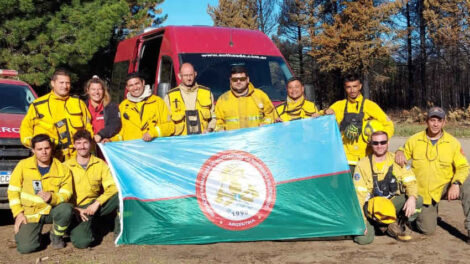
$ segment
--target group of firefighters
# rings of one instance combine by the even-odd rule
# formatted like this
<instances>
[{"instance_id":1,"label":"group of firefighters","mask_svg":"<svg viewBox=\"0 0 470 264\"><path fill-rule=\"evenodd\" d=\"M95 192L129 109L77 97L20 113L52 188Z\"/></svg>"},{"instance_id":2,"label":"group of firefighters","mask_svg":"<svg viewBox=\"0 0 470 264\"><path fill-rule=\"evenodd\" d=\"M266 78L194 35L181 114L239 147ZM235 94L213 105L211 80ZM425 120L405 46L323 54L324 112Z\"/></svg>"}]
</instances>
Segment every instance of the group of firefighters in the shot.
<instances>
[{"instance_id":1,"label":"group of firefighters","mask_svg":"<svg viewBox=\"0 0 470 264\"><path fill-rule=\"evenodd\" d=\"M210 89L196 83L197 72L190 63L183 63L179 70L180 85L168 91L164 99L155 95L139 73L129 74L126 80L126 97L119 106L111 102L106 82L95 76L86 83L85 92L88 98L86 102L70 95L70 74L64 70L56 70L51 80L52 91L33 102L21 124L20 132L22 143L31 149L34 155L19 162L12 173L8 190L9 203L15 220L14 231L18 251L22 253L35 252L48 244L41 234L43 223L53 223L49 236L53 248L65 248L64 235L68 234L73 245L78 248L87 248L95 243L96 231L100 229L100 217L115 214L114 234L118 236L120 229L117 189L106 163L101 159L99 149L93 151L94 143L139 139L147 141L160 137L197 134L259 126L305 118L315 118L322 115L335 115L341 132L344 148L366 225L365 233L353 239L360 244L372 243L375 233L380 230L401 241L411 240L411 227L425 234L431 234L436 230L438 205L441 198L461 199L465 216L465 227L470 231L470 207L468 175L468 164L458 140L443 130L446 120L445 110L436 106L428 110L427 129L414 135L395 154L388 151L389 140L394 134L394 124L376 103L364 98L361 93L362 84L357 75L347 75L344 80L344 88L348 98L336 102L327 109L319 111L313 102L306 100L302 80L293 77L287 81L287 100L275 108L267 94L252 85L246 67L234 66L230 73L230 89L219 97L216 105Z\"/></svg>"}]
</instances>

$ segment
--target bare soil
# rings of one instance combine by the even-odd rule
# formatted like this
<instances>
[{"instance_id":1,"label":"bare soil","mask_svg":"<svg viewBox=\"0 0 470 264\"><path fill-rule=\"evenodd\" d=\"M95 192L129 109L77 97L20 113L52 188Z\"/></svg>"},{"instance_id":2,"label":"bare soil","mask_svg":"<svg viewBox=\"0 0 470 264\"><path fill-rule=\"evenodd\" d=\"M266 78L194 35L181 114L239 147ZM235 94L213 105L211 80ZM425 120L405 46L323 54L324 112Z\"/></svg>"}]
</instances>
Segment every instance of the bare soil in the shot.
<instances>
[{"instance_id":1,"label":"bare soil","mask_svg":"<svg viewBox=\"0 0 470 264\"><path fill-rule=\"evenodd\" d=\"M0 212L0 263L424 263L470 263L470 246L465 243L467 232L464 227L462 207L459 201L441 201L439 209L440 220L436 233L430 237L417 233L413 234L414 241L405 243L397 241L385 235L377 236L373 244L360 247L349 239L341 239L326 241L291 241L275 242L271 241L234 243L221 243L201 245L149 246L128 245L116 247L113 242L113 235L110 233L105 236L101 244L95 247L83 250L75 249L69 242L66 248L59 250L54 250L49 247L42 251L27 255L21 255L16 251L13 233L13 221L9 211ZM393 138L390 150L394 150L405 141L405 138ZM468 159L470 156L470 138L461 140ZM44 232L48 231L51 226L46 226Z\"/></svg>"}]
</instances>

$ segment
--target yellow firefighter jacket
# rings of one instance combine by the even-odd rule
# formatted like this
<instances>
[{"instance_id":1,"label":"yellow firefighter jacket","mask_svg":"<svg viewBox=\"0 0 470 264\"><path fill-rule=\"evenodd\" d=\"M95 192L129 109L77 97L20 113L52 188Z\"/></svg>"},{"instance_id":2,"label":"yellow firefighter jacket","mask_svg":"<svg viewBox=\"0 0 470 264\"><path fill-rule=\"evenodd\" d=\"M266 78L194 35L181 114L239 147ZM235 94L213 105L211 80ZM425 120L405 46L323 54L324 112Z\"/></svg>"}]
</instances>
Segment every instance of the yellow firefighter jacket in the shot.
<instances>
[{"instance_id":1,"label":"yellow firefighter jacket","mask_svg":"<svg viewBox=\"0 0 470 264\"><path fill-rule=\"evenodd\" d=\"M74 194L71 201L75 206L81 206L86 205L96 200L102 205L109 200L110 197L117 193L117 189L107 164L99 158L93 155L92 154L85 170L78 162L75 157L70 159L63 164L67 165L70 168L72 175L74 186Z\"/></svg>"},{"instance_id":2,"label":"yellow firefighter jacket","mask_svg":"<svg viewBox=\"0 0 470 264\"><path fill-rule=\"evenodd\" d=\"M120 140L126 140L141 139L144 134L148 132L153 137L163 137L172 135L174 131L174 124L171 120L167 106L161 98L155 95L151 95L144 100L136 103L126 99L121 103L119 107L121 115L122 127L119 133L112 139L113 141Z\"/></svg>"},{"instance_id":3,"label":"yellow firefighter jacket","mask_svg":"<svg viewBox=\"0 0 470 264\"><path fill-rule=\"evenodd\" d=\"M418 197L418 187L415 175L410 168L400 167L395 161L395 154L387 151L385 163L381 171L376 166L374 160L373 161L374 172L377 173L377 180L381 181L385 178L390 166L393 166L393 174L396 178L399 186L397 194L406 193L407 196L413 196ZM359 202L362 208L367 200L370 198L373 192L373 177L369 157L365 157L360 160L355 169L353 180Z\"/></svg>"},{"instance_id":4,"label":"yellow firefighter jacket","mask_svg":"<svg viewBox=\"0 0 470 264\"><path fill-rule=\"evenodd\" d=\"M204 86L195 84L196 85L189 90L184 87L179 86L170 90L165 98L165 101L171 113L171 118L175 125L175 130L174 135L187 135L187 123L186 110L197 110L199 118L199 129L201 133L206 130L210 125L210 123L214 123L211 128L213 130L216 123L210 121L215 119L213 96L209 88ZM183 98L182 91L189 95L195 93L194 102L188 102ZM186 99L193 99L192 95L191 98Z\"/></svg>"},{"instance_id":5,"label":"yellow firefighter jacket","mask_svg":"<svg viewBox=\"0 0 470 264\"><path fill-rule=\"evenodd\" d=\"M248 92L246 96L236 97L231 90L226 92L219 97L215 109L217 122L216 123L216 131L229 130L251 127L257 127L264 124L270 124L274 122L276 113L273 105L268 96L261 90L257 89L249 82Z\"/></svg>"},{"instance_id":6,"label":"yellow firefighter jacket","mask_svg":"<svg viewBox=\"0 0 470 264\"><path fill-rule=\"evenodd\" d=\"M93 135L93 131L91 123L91 116L84 102L78 98L72 97L63 98L56 96L52 90L51 92L35 100L31 105L21 124L20 133L22 143L27 147L31 148L31 140L35 135L42 134L46 134L50 136L54 144L58 144L62 149L63 154L66 159L70 158L74 151L72 138L74 133L78 130L85 129Z\"/></svg>"},{"instance_id":7,"label":"yellow firefighter jacket","mask_svg":"<svg viewBox=\"0 0 470 264\"><path fill-rule=\"evenodd\" d=\"M287 96L287 101L282 104L277 106L276 109L277 113L283 122L288 121L310 117L315 113L319 112L318 111L314 103L307 100L303 96L296 101L294 101Z\"/></svg>"},{"instance_id":8,"label":"yellow firefighter jacket","mask_svg":"<svg viewBox=\"0 0 470 264\"><path fill-rule=\"evenodd\" d=\"M363 125L368 120L374 119L378 121L383 125L384 129L387 134L389 139L394 135L394 128L393 121L391 121L382 109L374 102L366 99L361 94L353 101L349 101L347 105L347 113L360 113L361 104L364 103L363 112L364 112ZM357 139L359 140L352 141L346 138L342 132L342 139L344 148L349 165L357 165L357 162L362 158L371 153L367 147L367 143L362 135ZM347 98L336 102L329 107L334 110L336 119L339 125L343 121Z\"/></svg>"},{"instance_id":9,"label":"yellow firefighter jacket","mask_svg":"<svg viewBox=\"0 0 470 264\"><path fill-rule=\"evenodd\" d=\"M51 208L63 202L68 202L72 195L72 177L69 169L58 160L54 158L51 164L50 171L42 177L37 167L36 157L34 156L20 161L17 165L12 173L8 189L8 193L9 205L15 218L19 213L23 212L26 217L28 222L34 223L38 222L42 215L49 215ZM43 191L53 193L49 203L44 202L43 199L36 195L33 187L34 181L40 181L42 186Z\"/></svg>"},{"instance_id":10,"label":"yellow firefighter jacket","mask_svg":"<svg viewBox=\"0 0 470 264\"><path fill-rule=\"evenodd\" d=\"M404 154L407 159L412 159L412 167L417 179L419 195L423 197L423 204L431 204L433 200L438 203L441 198L443 190L447 184L459 181L462 185L468 176L469 168L467 160L462 150L460 142L445 131L441 137L434 146L427 136L425 131L417 133L409 138L405 144L404 149Z\"/></svg>"}]
</instances>

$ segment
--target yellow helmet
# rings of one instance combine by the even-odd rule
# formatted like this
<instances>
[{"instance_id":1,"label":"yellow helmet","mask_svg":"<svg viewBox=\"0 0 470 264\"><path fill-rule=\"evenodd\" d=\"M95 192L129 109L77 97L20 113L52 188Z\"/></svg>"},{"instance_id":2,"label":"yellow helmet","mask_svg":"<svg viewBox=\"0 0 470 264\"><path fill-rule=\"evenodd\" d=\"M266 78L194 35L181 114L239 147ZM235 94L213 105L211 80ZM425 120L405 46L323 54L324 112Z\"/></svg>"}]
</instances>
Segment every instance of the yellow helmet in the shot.
<instances>
[{"instance_id":1,"label":"yellow helmet","mask_svg":"<svg viewBox=\"0 0 470 264\"><path fill-rule=\"evenodd\" d=\"M395 206L393 204L390 200L384 197L377 197L372 198L368 201L367 208L367 217L371 218L376 221L380 223L386 224L390 224L396 222L396 218L397 219Z\"/></svg>"},{"instance_id":2,"label":"yellow helmet","mask_svg":"<svg viewBox=\"0 0 470 264\"><path fill-rule=\"evenodd\" d=\"M362 131L363 133L363 137L366 142L369 142L371 136L374 132L381 131L385 132L384 127L380 122L374 119L364 122L364 123Z\"/></svg>"}]
</instances>

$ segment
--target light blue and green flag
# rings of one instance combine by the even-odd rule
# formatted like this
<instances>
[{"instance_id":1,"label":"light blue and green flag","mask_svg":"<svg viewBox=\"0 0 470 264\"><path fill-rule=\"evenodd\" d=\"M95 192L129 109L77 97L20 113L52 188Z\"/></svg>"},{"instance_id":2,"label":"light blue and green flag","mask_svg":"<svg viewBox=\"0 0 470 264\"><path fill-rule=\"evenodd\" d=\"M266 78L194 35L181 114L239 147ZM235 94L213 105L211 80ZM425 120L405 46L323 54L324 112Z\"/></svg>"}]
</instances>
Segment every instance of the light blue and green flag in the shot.
<instances>
[{"instance_id":1,"label":"light blue and green flag","mask_svg":"<svg viewBox=\"0 0 470 264\"><path fill-rule=\"evenodd\" d=\"M349 170L335 116L325 116L315 119L306 119L254 128L200 135L160 138L147 143L139 140L111 143L101 145L118 187L121 200L122 231L117 241L118 244L191 244L236 241L274 240L363 234L365 226Z\"/></svg>"}]
</instances>

